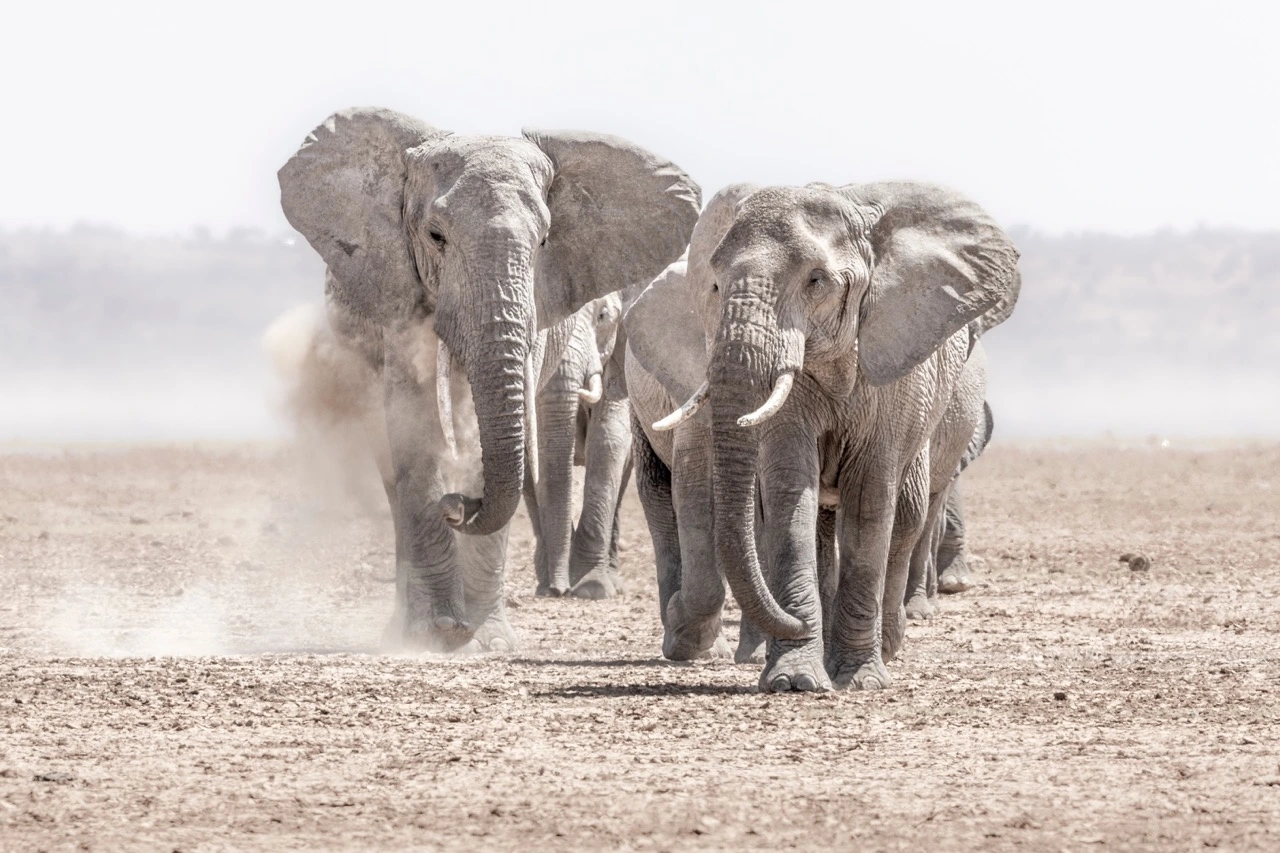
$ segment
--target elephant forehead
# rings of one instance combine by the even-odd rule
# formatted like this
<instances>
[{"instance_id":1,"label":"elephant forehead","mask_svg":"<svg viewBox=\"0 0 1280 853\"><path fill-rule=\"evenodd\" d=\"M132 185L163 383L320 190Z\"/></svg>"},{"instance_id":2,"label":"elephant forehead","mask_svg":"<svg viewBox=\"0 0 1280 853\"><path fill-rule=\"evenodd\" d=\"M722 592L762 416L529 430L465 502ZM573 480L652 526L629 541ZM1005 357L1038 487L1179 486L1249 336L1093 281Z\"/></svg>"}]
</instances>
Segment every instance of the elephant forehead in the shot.
<instances>
[{"instance_id":1,"label":"elephant forehead","mask_svg":"<svg viewBox=\"0 0 1280 853\"><path fill-rule=\"evenodd\" d=\"M526 140L503 136L481 135L452 135L430 141L407 152L406 158L411 177L429 178L438 185L451 185L465 180L493 186L508 186L535 185L538 195L544 197L552 179L553 171L550 161L540 149Z\"/></svg>"},{"instance_id":2,"label":"elephant forehead","mask_svg":"<svg viewBox=\"0 0 1280 853\"><path fill-rule=\"evenodd\" d=\"M765 269L778 274L816 263L825 263L838 244L847 239L848 232L841 202L829 192L804 188L772 188L756 192L744 201L733 224L711 258L713 268L723 275L737 270L742 274L752 270L761 275Z\"/></svg>"}]
</instances>

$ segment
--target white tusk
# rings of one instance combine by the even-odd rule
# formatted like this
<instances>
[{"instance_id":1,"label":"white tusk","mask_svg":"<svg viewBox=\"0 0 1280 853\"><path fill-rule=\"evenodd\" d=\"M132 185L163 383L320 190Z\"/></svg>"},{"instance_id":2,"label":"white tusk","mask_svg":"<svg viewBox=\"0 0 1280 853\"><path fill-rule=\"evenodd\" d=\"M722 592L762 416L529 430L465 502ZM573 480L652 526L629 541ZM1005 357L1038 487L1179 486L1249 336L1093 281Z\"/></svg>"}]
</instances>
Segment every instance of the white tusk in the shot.
<instances>
[{"instance_id":1,"label":"white tusk","mask_svg":"<svg viewBox=\"0 0 1280 853\"><path fill-rule=\"evenodd\" d=\"M533 368L533 360L530 356L526 361L525 370L525 435L527 462L531 479L535 487L539 481L539 468L537 422L536 412L537 384Z\"/></svg>"},{"instance_id":2,"label":"white tusk","mask_svg":"<svg viewBox=\"0 0 1280 853\"><path fill-rule=\"evenodd\" d=\"M656 431L668 431L693 417L705 403L709 396L709 381L705 381L682 406L662 419L652 424L652 428Z\"/></svg>"},{"instance_id":3,"label":"white tusk","mask_svg":"<svg viewBox=\"0 0 1280 853\"><path fill-rule=\"evenodd\" d=\"M458 457L454 426L451 395L451 355L443 338L438 338L436 365L436 390L438 417L446 444L453 458Z\"/></svg>"},{"instance_id":4,"label":"white tusk","mask_svg":"<svg viewBox=\"0 0 1280 853\"><path fill-rule=\"evenodd\" d=\"M594 373L589 377L587 387L580 389L578 393L581 401L587 405L594 405L600 401L603 392L601 375L598 373Z\"/></svg>"},{"instance_id":5,"label":"white tusk","mask_svg":"<svg viewBox=\"0 0 1280 853\"><path fill-rule=\"evenodd\" d=\"M778 377L770 396L759 409L738 419L737 425L741 427L748 427L757 425L774 416L784 405L789 395L794 379L794 375L791 371Z\"/></svg>"}]
</instances>

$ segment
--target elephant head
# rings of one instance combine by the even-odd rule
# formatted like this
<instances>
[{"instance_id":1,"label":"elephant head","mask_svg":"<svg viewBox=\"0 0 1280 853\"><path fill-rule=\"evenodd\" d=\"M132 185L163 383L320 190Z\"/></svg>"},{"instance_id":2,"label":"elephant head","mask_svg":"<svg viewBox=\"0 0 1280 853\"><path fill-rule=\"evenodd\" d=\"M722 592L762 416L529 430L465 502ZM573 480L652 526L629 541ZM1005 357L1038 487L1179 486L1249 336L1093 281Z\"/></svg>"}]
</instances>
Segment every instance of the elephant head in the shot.
<instances>
[{"instance_id":1,"label":"elephant head","mask_svg":"<svg viewBox=\"0 0 1280 853\"><path fill-rule=\"evenodd\" d=\"M699 187L675 165L623 139L591 133L525 130L522 138L454 135L388 109L357 108L336 113L315 129L279 173L282 206L287 218L323 258L333 276L328 298L362 321L384 350L400 345L395 336L415 322L431 321L447 365L450 352L469 373L479 428L484 484L481 498L446 495L440 506L454 529L479 535L504 527L518 506L524 474L526 436L533 400L528 359L535 332L566 318L593 298L654 276L684 250L700 205Z\"/></svg>"},{"instance_id":2,"label":"elephant head","mask_svg":"<svg viewBox=\"0 0 1280 853\"><path fill-rule=\"evenodd\" d=\"M824 185L756 190L732 206L732 219L717 242L692 243L688 260L691 287L700 289L711 340L706 383L669 421L683 419L709 400L714 438L713 469L717 557L746 616L775 637L797 639L807 636L811 628L782 610L767 590L754 547L754 493L760 424L784 409L796 375L801 372L833 400L846 400L859 380L880 386L905 377L956 332L982 317L1007 317L1017 296L1017 252L1005 232L977 205L952 191L925 184L884 183L837 188Z\"/></svg>"}]
</instances>

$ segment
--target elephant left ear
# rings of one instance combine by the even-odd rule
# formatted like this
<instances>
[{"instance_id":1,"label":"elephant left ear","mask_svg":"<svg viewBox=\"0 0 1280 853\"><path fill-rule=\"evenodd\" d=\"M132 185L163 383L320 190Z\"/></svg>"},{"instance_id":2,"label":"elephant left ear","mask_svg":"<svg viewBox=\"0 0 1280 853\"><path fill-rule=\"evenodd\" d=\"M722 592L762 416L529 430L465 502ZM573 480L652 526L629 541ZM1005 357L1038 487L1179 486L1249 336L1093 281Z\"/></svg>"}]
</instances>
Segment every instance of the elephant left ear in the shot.
<instances>
[{"instance_id":1,"label":"elephant left ear","mask_svg":"<svg viewBox=\"0 0 1280 853\"><path fill-rule=\"evenodd\" d=\"M700 187L681 169L673 163L626 140L614 136L576 131L542 131L525 129L522 134L541 149L550 160L555 171L547 202L552 217L547 242L540 255L535 296L539 328L546 328L573 314L584 304L604 294L648 283L684 253L701 207Z\"/></svg>"},{"instance_id":2,"label":"elephant left ear","mask_svg":"<svg viewBox=\"0 0 1280 853\"><path fill-rule=\"evenodd\" d=\"M866 212L873 223L870 235L874 261L869 294L858 323L859 368L872 385L882 385L905 376L958 331L979 318L1004 319L1011 314L1019 292L1018 253L1009 237L980 206L958 193L935 185L903 182L860 185L842 188L841 192Z\"/></svg>"}]
</instances>

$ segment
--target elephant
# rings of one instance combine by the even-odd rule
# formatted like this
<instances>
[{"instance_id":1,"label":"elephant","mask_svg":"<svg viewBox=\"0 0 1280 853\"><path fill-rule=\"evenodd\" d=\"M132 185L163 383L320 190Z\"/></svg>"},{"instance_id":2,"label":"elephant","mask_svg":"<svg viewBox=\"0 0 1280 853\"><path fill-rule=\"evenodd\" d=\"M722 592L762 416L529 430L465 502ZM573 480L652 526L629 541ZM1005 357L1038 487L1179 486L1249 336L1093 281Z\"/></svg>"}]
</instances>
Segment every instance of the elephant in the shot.
<instances>
[{"instance_id":1,"label":"elephant","mask_svg":"<svg viewBox=\"0 0 1280 853\"><path fill-rule=\"evenodd\" d=\"M392 110L361 107L335 113L314 129L278 173L284 215L327 264L326 307L333 332L363 353L381 385L388 449L387 489L396 538L396 607L383 642L439 650L513 648L516 639L506 619L504 585L507 529L522 494L527 469L538 480L536 394L547 364L556 364L569 338L567 321L587 302L635 282L649 280L683 252L701 205L698 185L674 163L618 137L586 132L525 130L520 137L453 134Z\"/></svg>"},{"instance_id":2,"label":"elephant","mask_svg":"<svg viewBox=\"0 0 1280 853\"><path fill-rule=\"evenodd\" d=\"M925 532L913 552L905 603L907 617L911 619L929 619L938 611L935 602L939 592L953 594L968 590L973 583L964 556L964 514L959 487L960 475L985 449L993 433L994 421L989 403L977 397L980 391L985 398L986 354L979 341L971 352L964 376L958 386L951 405L931 440L930 457L932 470L930 503ZM961 448L965 427L971 430L967 442ZM948 470L946 466L958 453L960 459Z\"/></svg>"},{"instance_id":3,"label":"elephant","mask_svg":"<svg viewBox=\"0 0 1280 853\"><path fill-rule=\"evenodd\" d=\"M910 559L925 527L931 483L930 441L952 401L980 332L1011 314L1019 290L1018 253L1008 236L979 205L952 190L923 183L895 182L864 185L744 188L714 197L702 217L729 223L721 240L690 244L687 268L708 354L705 376L683 404L654 428L672 429L709 410L714 555L746 617L770 637L759 688L769 691L885 688L892 683L884 662L893 658L905 635L905 599ZM644 365L657 377L677 371L657 350ZM822 545L829 525L837 548Z\"/></svg>"},{"instance_id":4,"label":"elephant","mask_svg":"<svg viewBox=\"0 0 1280 853\"><path fill-rule=\"evenodd\" d=\"M589 302L575 315L569 341L537 399L541 479L536 485L526 476L525 497L536 541L537 596L559 596L570 593L584 598L606 598L616 593L620 587L616 574L616 524L619 500L629 469L630 444L608 441L611 404L617 396L613 388L615 371L607 370L613 359L622 305L622 295L613 293ZM584 482L583 515L575 529L571 515L574 465L589 467ZM595 541L601 543L604 562L598 566L587 555ZM626 418L626 396L620 397Z\"/></svg>"}]
</instances>

